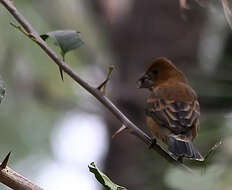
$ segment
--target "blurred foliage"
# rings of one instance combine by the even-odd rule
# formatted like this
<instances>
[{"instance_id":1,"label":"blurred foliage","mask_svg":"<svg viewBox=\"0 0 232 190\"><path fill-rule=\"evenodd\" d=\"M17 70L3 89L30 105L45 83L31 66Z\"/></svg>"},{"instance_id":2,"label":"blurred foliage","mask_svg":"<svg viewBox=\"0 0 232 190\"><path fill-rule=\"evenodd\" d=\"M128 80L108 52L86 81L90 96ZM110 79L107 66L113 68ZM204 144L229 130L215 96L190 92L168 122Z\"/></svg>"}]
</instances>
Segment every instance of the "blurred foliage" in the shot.
<instances>
[{"instance_id":1,"label":"blurred foliage","mask_svg":"<svg viewBox=\"0 0 232 190\"><path fill-rule=\"evenodd\" d=\"M218 180L222 174L224 169L223 166L219 165L215 165L208 169L207 173L201 173L201 171L197 171L199 172L195 174L189 174L181 170L171 169L170 168L168 172L167 170L167 175L165 180L167 184L168 184L176 189L183 190L191 190L198 189L211 190L219 188L217 186Z\"/></svg>"}]
</instances>

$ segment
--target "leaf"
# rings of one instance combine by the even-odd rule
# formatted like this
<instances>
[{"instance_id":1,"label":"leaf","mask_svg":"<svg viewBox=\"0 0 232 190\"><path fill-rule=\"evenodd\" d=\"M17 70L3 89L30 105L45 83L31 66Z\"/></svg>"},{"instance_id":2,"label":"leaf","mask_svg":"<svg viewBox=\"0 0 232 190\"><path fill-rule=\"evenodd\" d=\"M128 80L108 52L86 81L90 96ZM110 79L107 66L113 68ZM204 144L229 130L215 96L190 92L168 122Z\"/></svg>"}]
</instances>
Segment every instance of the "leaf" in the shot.
<instances>
[{"instance_id":1,"label":"leaf","mask_svg":"<svg viewBox=\"0 0 232 190\"><path fill-rule=\"evenodd\" d=\"M0 76L0 104L3 98L4 98L6 93L5 92L5 85L2 79L1 78Z\"/></svg>"},{"instance_id":2,"label":"leaf","mask_svg":"<svg viewBox=\"0 0 232 190\"><path fill-rule=\"evenodd\" d=\"M200 161L202 160L194 160L193 162L197 163L198 165L199 166L203 168L204 169L203 171L205 174L207 166L207 165L209 161L212 157L218 148L222 145L222 141L218 141L214 146L209 149L208 153L204 156L204 160Z\"/></svg>"},{"instance_id":3,"label":"leaf","mask_svg":"<svg viewBox=\"0 0 232 190\"><path fill-rule=\"evenodd\" d=\"M208 152L205 157L203 162L205 163L205 166L209 160L210 157L212 157L213 153L217 150L222 143L221 141L220 141L216 143Z\"/></svg>"},{"instance_id":4,"label":"leaf","mask_svg":"<svg viewBox=\"0 0 232 190\"><path fill-rule=\"evenodd\" d=\"M61 55L64 62L65 60L65 54L69 51L79 48L80 46L84 44L84 43L81 39L81 37L80 32L78 32L74 30L57 30L55 31L49 32L45 34L40 35L40 36L45 42L49 37L52 38L54 41L55 39L55 45L60 47L61 51ZM59 67L60 74L63 81L63 74L62 69L63 68Z\"/></svg>"},{"instance_id":5,"label":"leaf","mask_svg":"<svg viewBox=\"0 0 232 190\"><path fill-rule=\"evenodd\" d=\"M48 37L50 37L55 40L55 42L54 44L60 47L62 52L60 53L65 54L69 51L79 48L84 43L81 39L81 37L80 32L78 32L74 30L57 30L55 31L49 32L45 34L40 35L41 38L46 41Z\"/></svg>"},{"instance_id":6,"label":"leaf","mask_svg":"<svg viewBox=\"0 0 232 190\"><path fill-rule=\"evenodd\" d=\"M103 185L106 190L127 190L126 188L118 185L114 183L103 173L95 166L94 162L93 162L87 167L89 167L89 171L93 173L98 181Z\"/></svg>"}]
</instances>

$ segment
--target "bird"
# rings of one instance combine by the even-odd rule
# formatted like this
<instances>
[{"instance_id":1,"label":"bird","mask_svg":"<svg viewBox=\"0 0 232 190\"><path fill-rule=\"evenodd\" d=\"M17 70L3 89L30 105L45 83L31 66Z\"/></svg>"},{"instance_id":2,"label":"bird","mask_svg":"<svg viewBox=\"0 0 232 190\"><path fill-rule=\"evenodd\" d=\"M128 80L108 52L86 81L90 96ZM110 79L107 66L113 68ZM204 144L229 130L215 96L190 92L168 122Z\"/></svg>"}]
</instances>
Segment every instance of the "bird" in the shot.
<instances>
[{"instance_id":1,"label":"bird","mask_svg":"<svg viewBox=\"0 0 232 190\"><path fill-rule=\"evenodd\" d=\"M168 146L168 150L177 157L179 161L183 162L183 158L194 159L192 160L204 161L203 157L193 143L193 141L198 134L200 126L199 118L200 116L200 106L195 92L190 85L184 73L180 70L168 59L164 57L159 57L149 66L145 73L141 76L137 82L138 84L138 88L144 88L150 90L150 95L147 101L145 110L147 125L150 130L154 140L152 144L156 143L156 138L158 138Z\"/></svg>"}]
</instances>

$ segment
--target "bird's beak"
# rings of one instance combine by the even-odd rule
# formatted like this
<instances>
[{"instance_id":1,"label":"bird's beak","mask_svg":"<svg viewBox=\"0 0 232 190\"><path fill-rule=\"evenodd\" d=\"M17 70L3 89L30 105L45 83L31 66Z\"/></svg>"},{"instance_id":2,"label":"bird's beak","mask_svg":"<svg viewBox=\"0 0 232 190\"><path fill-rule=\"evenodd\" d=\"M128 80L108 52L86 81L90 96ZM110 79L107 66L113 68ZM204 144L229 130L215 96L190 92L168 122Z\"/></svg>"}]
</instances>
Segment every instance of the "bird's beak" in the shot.
<instances>
[{"instance_id":1,"label":"bird's beak","mask_svg":"<svg viewBox=\"0 0 232 190\"><path fill-rule=\"evenodd\" d=\"M140 79L137 81L137 87L138 89L142 88L142 83Z\"/></svg>"},{"instance_id":2,"label":"bird's beak","mask_svg":"<svg viewBox=\"0 0 232 190\"><path fill-rule=\"evenodd\" d=\"M143 88L143 84L144 80L145 76L144 78L145 74L143 74L137 81L137 87L138 89Z\"/></svg>"},{"instance_id":3,"label":"bird's beak","mask_svg":"<svg viewBox=\"0 0 232 190\"><path fill-rule=\"evenodd\" d=\"M137 82L137 88L140 88L138 89L143 88L149 88L154 84L152 82L146 74L144 74Z\"/></svg>"}]
</instances>

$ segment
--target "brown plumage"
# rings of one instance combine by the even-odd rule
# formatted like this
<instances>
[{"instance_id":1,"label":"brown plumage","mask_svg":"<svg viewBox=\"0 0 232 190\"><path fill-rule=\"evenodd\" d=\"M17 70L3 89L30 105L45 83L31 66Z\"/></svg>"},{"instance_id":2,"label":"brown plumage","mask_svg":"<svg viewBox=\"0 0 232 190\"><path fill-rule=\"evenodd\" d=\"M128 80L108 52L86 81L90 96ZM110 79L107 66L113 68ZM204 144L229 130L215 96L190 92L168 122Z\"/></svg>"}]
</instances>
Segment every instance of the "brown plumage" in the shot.
<instances>
[{"instance_id":1,"label":"brown plumage","mask_svg":"<svg viewBox=\"0 0 232 190\"><path fill-rule=\"evenodd\" d=\"M180 158L185 157L198 160L203 160L203 158L192 142L197 135L199 130L199 124L200 108L196 94L189 84L184 74L171 63L171 61L165 58L157 58L147 70L145 74L138 80L139 88L146 88L150 90L151 94L147 101L146 115L147 119L147 124L153 136L155 136L168 145L169 151Z\"/></svg>"}]
</instances>

